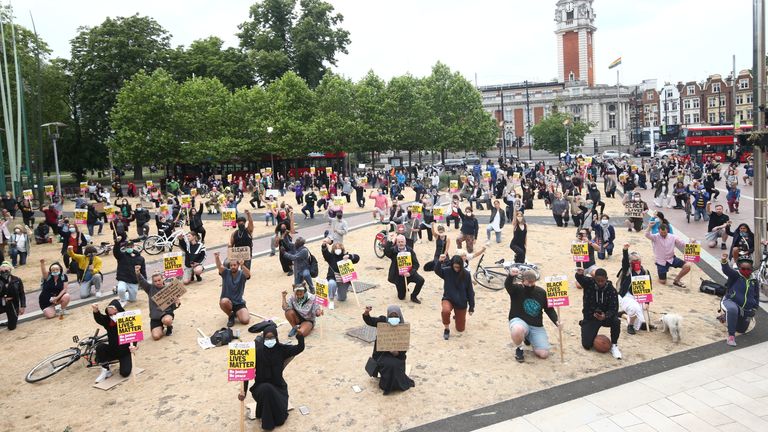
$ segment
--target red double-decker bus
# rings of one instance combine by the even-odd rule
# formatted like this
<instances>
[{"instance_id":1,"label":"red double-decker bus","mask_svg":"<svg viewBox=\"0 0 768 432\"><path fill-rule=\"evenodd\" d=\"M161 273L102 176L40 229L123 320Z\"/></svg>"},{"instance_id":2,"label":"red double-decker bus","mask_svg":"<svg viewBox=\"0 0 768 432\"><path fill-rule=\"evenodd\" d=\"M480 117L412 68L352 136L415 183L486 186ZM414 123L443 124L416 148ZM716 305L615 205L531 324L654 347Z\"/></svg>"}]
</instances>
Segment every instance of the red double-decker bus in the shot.
<instances>
[{"instance_id":1,"label":"red double-decker bus","mask_svg":"<svg viewBox=\"0 0 768 432\"><path fill-rule=\"evenodd\" d=\"M716 126L686 126L681 129L680 138L680 142L684 143L683 147L679 149L680 154L689 156L699 160L705 160L711 157L718 161L737 160L743 164L751 155L750 151L740 149L736 142L733 125L718 125ZM752 129L752 125L743 125L735 131L738 133L744 133L748 132Z\"/></svg>"}]
</instances>

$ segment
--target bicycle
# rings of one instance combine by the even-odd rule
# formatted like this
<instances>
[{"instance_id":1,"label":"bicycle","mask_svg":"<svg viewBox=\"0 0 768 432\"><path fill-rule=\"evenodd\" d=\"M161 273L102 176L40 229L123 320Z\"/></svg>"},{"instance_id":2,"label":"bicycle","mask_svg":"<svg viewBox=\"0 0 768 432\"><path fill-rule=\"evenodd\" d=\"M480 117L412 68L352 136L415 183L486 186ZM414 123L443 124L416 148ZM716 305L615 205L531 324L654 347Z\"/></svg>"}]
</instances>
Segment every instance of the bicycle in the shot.
<instances>
[{"instance_id":1,"label":"bicycle","mask_svg":"<svg viewBox=\"0 0 768 432\"><path fill-rule=\"evenodd\" d=\"M758 288L762 290L764 288L768 288L768 246L763 246L762 251L762 259L760 265L757 271ZM766 302L767 300L762 300L760 301Z\"/></svg>"},{"instance_id":2,"label":"bicycle","mask_svg":"<svg viewBox=\"0 0 768 432\"><path fill-rule=\"evenodd\" d=\"M159 235L153 235L146 238L143 243L142 247L145 252L150 255L156 255L162 252L170 252L176 242L176 240L187 234L182 230L175 230L170 237L166 237L165 234Z\"/></svg>"},{"instance_id":3,"label":"bicycle","mask_svg":"<svg viewBox=\"0 0 768 432\"><path fill-rule=\"evenodd\" d=\"M490 266L486 267L482 265L485 254L479 260L474 275L475 282L487 289L498 291L504 288L504 283L512 268L516 268L522 273L523 271L530 270L534 272L536 276L536 280L540 280L540 273L536 264L524 263L515 263L502 259L496 262L494 266Z\"/></svg>"},{"instance_id":4,"label":"bicycle","mask_svg":"<svg viewBox=\"0 0 768 432\"><path fill-rule=\"evenodd\" d=\"M385 249L387 241L387 237L389 233L394 231L398 229L399 225L395 222L390 221L388 224L389 228L380 230L376 235L374 239L374 252L377 257L381 259L385 258Z\"/></svg>"},{"instance_id":5,"label":"bicycle","mask_svg":"<svg viewBox=\"0 0 768 432\"><path fill-rule=\"evenodd\" d=\"M30 370L25 377L26 382L31 383L39 382L52 376L64 369L70 366L82 358L85 359L85 368L101 367L101 363L96 362L96 355L95 348L102 343L107 343L107 334L99 335L99 329L97 329L93 336L80 340L78 336L73 336L72 340L77 345L49 356L44 359ZM113 364L119 362L115 360L106 364Z\"/></svg>"}]
</instances>

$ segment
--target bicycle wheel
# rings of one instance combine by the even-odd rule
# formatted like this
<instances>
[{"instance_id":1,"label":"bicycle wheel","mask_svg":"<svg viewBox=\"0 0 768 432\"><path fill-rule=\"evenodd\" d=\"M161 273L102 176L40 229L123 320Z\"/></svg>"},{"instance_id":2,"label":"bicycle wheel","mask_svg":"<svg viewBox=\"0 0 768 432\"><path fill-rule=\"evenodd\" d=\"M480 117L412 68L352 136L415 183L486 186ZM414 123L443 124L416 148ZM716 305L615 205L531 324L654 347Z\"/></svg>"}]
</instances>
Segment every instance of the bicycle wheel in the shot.
<instances>
[{"instance_id":1,"label":"bicycle wheel","mask_svg":"<svg viewBox=\"0 0 768 432\"><path fill-rule=\"evenodd\" d=\"M501 273L486 269L482 267L478 267L474 275L474 278L477 283L485 288L496 291L500 290L504 288L504 283L506 279L506 275L501 274Z\"/></svg>"},{"instance_id":2,"label":"bicycle wheel","mask_svg":"<svg viewBox=\"0 0 768 432\"><path fill-rule=\"evenodd\" d=\"M524 264L522 264L518 266L518 267L521 273L528 270L535 272L536 280L540 280L540 274L538 270L537 269Z\"/></svg>"},{"instance_id":3,"label":"bicycle wheel","mask_svg":"<svg viewBox=\"0 0 768 432\"><path fill-rule=\"evenodd\" d=\"M377 257L381 259L385 257L384 250L385 244L383 239L379 238L384 236L385 235L381 233L382 232L378 233L374 240L374 252Z\"/></svg>"},{"instance_id":4,"label":"bicycle wheel","mask_svg":"<svg viewBox=\"0 0 768 432\"><path fill-rule=\"evenodd\" d=\"M57 373L77 361L80 357L80 351L75 348L69 348L69 349L50 355L39 363L29 371L25 378L28 383L34 383L45 379Z\"/></svg>"},{"instance_id":5,"label":"bicycle wheel","mask_svg":"<svg viewBox=\"0 0 768 432\"><path fill-rule=\"evenodd\" d=\"M156 255L162 252L164 248L158 244L163 240L158 236L150 236L144 241L143 246L143 251L150 255Z\"/></svg>"}]
</instances>

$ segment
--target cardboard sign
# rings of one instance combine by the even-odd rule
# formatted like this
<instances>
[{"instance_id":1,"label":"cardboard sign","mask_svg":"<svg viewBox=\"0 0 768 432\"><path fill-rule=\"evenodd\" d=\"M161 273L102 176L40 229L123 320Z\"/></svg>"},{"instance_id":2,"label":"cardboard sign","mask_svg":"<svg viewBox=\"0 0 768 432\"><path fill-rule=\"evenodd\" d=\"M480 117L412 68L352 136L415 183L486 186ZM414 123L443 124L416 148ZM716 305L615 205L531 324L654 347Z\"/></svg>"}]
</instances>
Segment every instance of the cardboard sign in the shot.
<instances>
[{"instance_id":1,"label":"cardboard sign","mask_svg":"<svg viewBox=\"0 0 768 432\"><path fill-rule=\"evenodd\" d=\"M314 176L316 173L316 168L314 167L310 167L309 169L310 175Z\"/></svg>"},{"instance_id":2,"label":"cardboard sign","mask_svg":"<svg viewBox=\"0 0 768 432\"><path fill-rule=\"evenodd\" d=\"M684 261L697 263L700 262L701 256L700 258L701 250L701 245L697 243L687 243L684 247Z\"/></svg>"},{"instance_id":3,"label":"cardboard sign","mask_svg":"<svg viewBox=\"0 0 768 432\"><path fill-rule=\"evenodd\" d=\"M115 212L116 214L117 208L114 206L105 206L104 208L104 212L106 215L108 221L114 221L115 217Z\"/></svg>"},{"instance_id":4,"label":"cardboard sign","mask_svg":"<svg viewBox=\"0 0 768 432\"><path fill-rule=\"evenodd\" d=\"M631 288L632 292L636 299L638 303L649 303L653 301L652 288L650 277L649 275L641 275L637 276L631 276Z\"/></svg>"},{"instance_id":5,"label":"cardboard sign","mask_svg":"<svg viewBox=\"0 0 768 432\"><path fill-rule=\"evenodd\" d=\"M449 189L450 193L455 193L459 191L458 180L451 180L450 183Z\"/></svg>"},{"instance_id":6,"label":"cardboard sign","mask_svg":"<svg viewBox=\"0 0 768 432\"><path fill-rule=\"evenodd\" d=\"M184 209L189 209L191 206L191 196L189 195L182 195L180 198L181 208Z\"/></svg>"},{"instance_id":7,"label":"cardboard sign","mask_svg":"<svg viewBox=\"0 0 768 432\"><path fill-rule=\"evenodd\" d=\"M378 322L377 327L376 350L380 352L385 351L406 351L409 349L410 339L410 324L406 323L393 326L388 323L384 323Z\"/></svg>"},{"instance_id":8,"label":"cardboard sign","mask_svg":"<svg viewBox=\"0 0 768 432\"><path fill-rule=\"evenodd\" d=\"M569 286L567 277L563 276L550 276L545 278L547 302L547 307L556 307L569 306L569 298L568 294Z\"/></svg>"},{"instance_id":9,"label":"cardboard sign","mask_svg":"<svg viewBox=\"0 0 768 432\"><path fill-rule=\"evenodd\" d=\"M33 198L33 191L30 189L25 189L27 190L23 190L23 195L24 199L28 200L32 200Z\"/></svg>"},{"instance_id":10,"label":"cardboard sign","mask_svg":"<svg viewBox=\"0 0 768 432\"><path fill-rule=\"evenodd\" d=\"M645 210L645 206L643 202L628 202L624 204L625 208L625 216L630 217L638 218L642 218Z\"/></svg>"},{"instance_id":11,"label":"cardboard sign","mask_svg":"<svg viewBox=\"0 0 768 432\"><path fill-rule=\"evenodd\" d=\"M483 181L486 182L490 183L491 179L491 172L489 171L483 171L482 174Z\"/></svg>"},{"instance_id":12,"label":"cardboard sign","mask_svg":"<svg viewBox=\"0 0 768 432\"><path fill-rule=\"evenodd\" d=\"M45 194L49 196L53 196L54 192L54 186L52 185L45 185L44 188Z\"/></svg>"},{"instance_id":13,"label":"cardboard sign","mask_svg":"<svg viewBox=\"0 0 768 432\"><path fill-rule=\"evenodd\" d=\"M338 261L338 265L339 273L342 278L342 282L347 283L358 279L358 277L353 264L351 260L347 259L345 260Z\"/></svg>"},{"instance_id":14,"label":"cardboard sign","mask_svg":"<svg viewBox=\"0 0 768 432\"><path fill-rule=\"evenodd\" d=\"M149 189L153 188L154 186L154 184L152 180L147 180L145 183L146 187Z\"/></svg>"},{"instance_id":15,"label":"cardboard sign","mask_svg":"<svg viewBox=\"0 0 768 432\"><path fill-rule=\"evenodd\" d=\"M397 263L399 275L404 275L411 272L412 266L412 260L411 253L406 251L407 252L399 252L397 256Z\"/></svg>"},{"instance_id":16,"label":"cardboard sign","mask_svg":"<svg viewBox=\"0 0 768 432\"><path fill-rule=\"evenodd\" d=\"M320 305L324 307L328 307L329 303L329 294L328 296L329 290L328 285L326 280L319 280L319 279L315 281L315 303Z\"/></svg>"},{"instance_id":17,"label":"cardboard sign","mask_svg":"<svg viewBox=\"0 0 768 432\"><path fill-rule=\"evenodd\" d=\"M174 278L169 283L165 284L164 288L156 293L152 298L152 299L160 309L165 310L180 299L187 291L181 280Z\"/></svg>"},{"instance_id":18,"label":"cardboard sign","mask_svg":"<svg viewBox=\"0 0 768 432\"><path fill-rule=\"evenodd\" d=\"M270 196L274 198L275 199L279 199L280 197L280 191L277 189L267 189L265 192L265 196Z\"/></svg>"},{"instance_id":19,"label":"cardboard sign","mask_svg":"<svg viewBox=\"0 0 768 432\"><path fill-rule=\"evenodd\" d=\"M88 183L86 182L80 182L80 188L81 192L86 193L88 190Z\"/></svg>"},{"instance_id":20,"label":"cardboard sign","mask_svg":"<svg viewBox=\"0 0 768 432\"><path fill-rule=\"evenodd\" d=\"M573 242L571 246L571 253L574 262L589 262L588 244L585 242Z\"/></svg>"},{"instance_id":21,"label":"cardboard sign","mask_svg":"<svg viewBox=\"0 0 768 432\"><path fill-rule=\"evenodd\" d=\"M433 215L435 220L439 221L443 221L444 219L445 209L442 207L435 207L433 210Z\"/></svg>"},{"instance_id":22,"label":"cardboard sign","mask_svg":"<svg viewBox=\"0 0 768 432\"><path fill-rule=\"evenodd\" d=\"M227 372L228 381L249 381L255 379L256 355L255 342L230 342L228 345L228 374Z\"/></svg>"},{"instance_id":23,"label":"cardboard sign","mask_svg":"<svg viewBox=\"0 0 768 432\"><path fill-rule=\"evenodd\" d=\"M333 172L333 171L332 167L326 167L326 174L330 176Z\"/></svg>"},{"instance_id":24,"label":"cardboard sign","mask_svg":"<svg viewBox=\"0 0 768 432\"><path fill-rule=\"evenodd\" d=\"M87 223L87 213L88 213L86 209L75 209L74 211L75 223L79 225L86 225Z\"/></svg>"},{"instance_id":25,"label":"cardboard sign","mask_svg":"<svg viewBox=\"0 0 768 432\"><path fill-rule=\"evenodd\" d=\"M228 248L227 252L227 256L228 260L233 261L239 261L243 262L248 261L252 259L251 252L251 248L247 246L240 247L232 247Z\"/></svg>"},{"instance_id":26,"label":"cardboard sign","mask_svg":"<svg viewBox=\"0 0 768 432\"><path fill-rule=\"evenodd\" d=\"M121 345L142 341L144 338L142 326L141 310L133 310L131 311L120 312L114 315L116 320L118 335L118 343Z\"/></svg>"},{"instance_id":27,"label":"cardboard sign","mask_svg":"<svg viewBox=\"0 0 768 432\"><path fill-rule=\"evenodd\" d=\"M221 210L223 226L226 227L236 227L236 209L223 209Z\"/></svg>"},{"instance_id":28,"label":"cardboard sign","mask_svg":"<svg viewBox=\"0 0 768 432\"><path fill-rule=\"evenodd\" d=\"M184 256L183 252L179 251L180 252L172 252L163 254L163 259L164 271L163 275L165 279L174 278L179 278L183 276L183 268Z\"/></svg>"},{"instance_id":29,"label":"cardboard sign","mask_svg":"<svg viewBox=\"0 0 768 432\"><path fill-rule=\"evenodd\" d=\"M98 202L93 204L94 210L98 213L105 213L105 203L103 202Z\"/></svg>"},{"instance_id":30,"label":"cardboard sign","mask_svg":"<svg viewBox=\"0 0 768 432\"><path fill-rule=\"evenodd\" d=\"M161 214L165 216L168 216L170 213L169 208L167 204L160 204L159 209Z\"/></svg>"}]
</instances>

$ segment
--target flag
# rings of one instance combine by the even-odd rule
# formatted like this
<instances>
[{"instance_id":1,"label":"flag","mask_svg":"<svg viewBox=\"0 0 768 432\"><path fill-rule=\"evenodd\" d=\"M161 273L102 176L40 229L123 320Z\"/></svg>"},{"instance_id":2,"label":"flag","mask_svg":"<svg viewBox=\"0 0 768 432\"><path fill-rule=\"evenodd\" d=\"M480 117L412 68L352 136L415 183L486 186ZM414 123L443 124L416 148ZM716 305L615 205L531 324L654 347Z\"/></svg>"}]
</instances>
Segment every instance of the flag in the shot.
<instances>
[{"instance_id":1,"label":"flag","mask_svg":"<svg viewBox=\"0 0 768 432\"><path fill-rule=\"evenodd\" d=\"M611 69L620 65L622 61L622 59L623 58L619 57L609 65L609 69Z\"/></svg>"}]
</instances>

